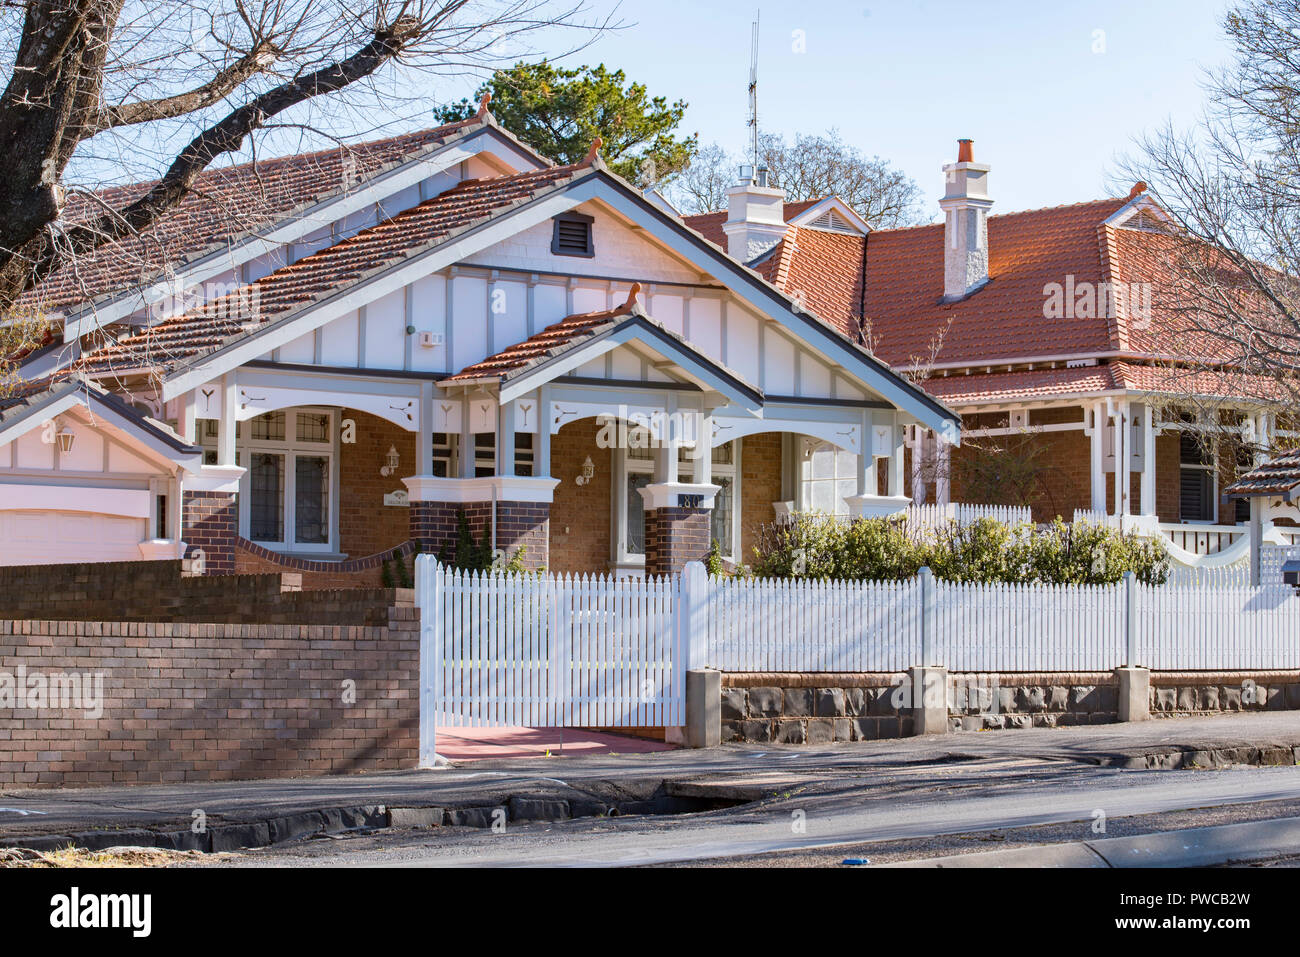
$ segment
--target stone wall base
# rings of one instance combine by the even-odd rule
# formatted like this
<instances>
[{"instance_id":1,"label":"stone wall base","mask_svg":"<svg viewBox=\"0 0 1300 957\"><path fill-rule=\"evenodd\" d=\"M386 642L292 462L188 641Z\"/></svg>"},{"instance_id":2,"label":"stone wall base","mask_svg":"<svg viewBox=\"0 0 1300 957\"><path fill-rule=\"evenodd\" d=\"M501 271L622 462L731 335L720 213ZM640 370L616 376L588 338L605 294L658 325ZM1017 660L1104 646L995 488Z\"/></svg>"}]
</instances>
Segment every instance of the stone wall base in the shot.
<instances>
[{"instance_id":1,"label":"stone wall base","mask_svg":"<svg viewBox=\"0 0 1300 957\"><path fill-rule=\"evenodd\" d=\"M807 744L873 740L907 736L914 732L908 676L900 673L727 673L722 676L722 738L724 742ZM960 673L948 675L948 725L950 732L1061 727L1114 723L1119 719L1119 687L1115 672L1065 672L1055 673L982 674ZM1290 710L1300 710L1300 672L1168 672L1151 674L1150 713L1153 718Z\"/></svg>"}]
</instances>

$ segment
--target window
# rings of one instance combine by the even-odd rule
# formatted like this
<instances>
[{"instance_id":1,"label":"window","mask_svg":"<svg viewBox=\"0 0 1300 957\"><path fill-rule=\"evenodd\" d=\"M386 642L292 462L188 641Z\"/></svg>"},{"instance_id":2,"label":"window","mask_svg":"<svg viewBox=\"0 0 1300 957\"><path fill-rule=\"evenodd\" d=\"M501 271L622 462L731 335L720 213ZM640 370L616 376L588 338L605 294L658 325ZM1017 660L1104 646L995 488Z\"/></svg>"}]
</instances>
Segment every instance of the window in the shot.
<instances>
[{"instance_id":1,"label":"window","mask_svg":"<svg viewBox=\"0 0 1300 957\"><path fill-rule=\"evenodd\" d=\"M236 463L248 470L242 481L239 498L241 534L269 548L288 551L330 551L335 547L336 505L334 498L334 469L336 461L334 413L314 408L268 412L236 427ZM217 421L200 419L198 431L207 465L216 463Z\"/></svg>"},{"instance_id":2,"label":"window","mask_svg":"<svg viewBox=\"0 0 1300 957\"><path fill-rule=\"evenodd\" d=\"M801 443L799 496L798 509L805 511L817 511L832 514L848 514L848 506L844 498L857 494L858 456L818 439L804 438Z\"/></svg>"},{"instance_id":3,"label":"window","mask_svg":"<svg viewBox=\"0 0 1300 957\"><path fill-rule=\"evenodd\" d=\"M551 250L554 255L594 257L593 232L593 217L577 213L567 213L553 218L554 230Z\"/></svg>"},{"instance_id":4,"label":"window","mask_svg":"<svg viewBox=\"0 0 1300 957\"><path fill-rule=\"evenodd\" d=\"M433 459L432 468L432 474L436 477L444 478L456 476L456 447L459 436L447 433L433 433L432 442Z\"/></svg>"},{"instance_id":5,"label":"window","mask_svg":"<svg viewBox=\"0 0 1300 957\"><path fill-rule=\"evenodd\" d=\"M1180 433L1180 522L1213 522L1215 518L1215 456L1213 451L1196 432L1184 431Z\"/></svg>"},{"instance_id":6,"label":"window","mask_svg":"<svg viewBox=\"0 0 1300 957\"><path fill-rule=\"evenodd\" d=\"M618 561L623 562L644 557L644 501L639 491L653 482L655 449L631 448L623 451L623 466L624 478L621 491L622 501L618 513L623 523L619 533ZM737 561L738 527L740 516L737 495L739 487L738 442L732 442L712 449L712 484L719 486L710 515L710 537L719 543L721 556L729 561ZM683 482L690 482L694 463L685 447L679 450L679 473Z\"/></svg>"}]
</instances>

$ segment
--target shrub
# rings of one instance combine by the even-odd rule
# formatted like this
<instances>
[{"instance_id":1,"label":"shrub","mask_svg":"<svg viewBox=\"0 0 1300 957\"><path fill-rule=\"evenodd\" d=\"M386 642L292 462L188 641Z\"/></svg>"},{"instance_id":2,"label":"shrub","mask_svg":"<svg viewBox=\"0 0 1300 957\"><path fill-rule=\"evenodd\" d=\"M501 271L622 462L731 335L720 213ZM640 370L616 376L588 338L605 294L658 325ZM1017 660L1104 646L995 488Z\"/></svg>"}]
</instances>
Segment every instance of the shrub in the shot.
<instances>
[{"instance_id":1,"label":"shrub","mask_svg":"<svg viewBox=\"0 0 1300 957\"><path fill-rule=\"evenodd\" d=\"M901 519L872 518L841 522L824 515L801 515L786 523L767 526L760 531L752 572L759 577L801 577L849 580L900 580L914 577L921 566L929 566L938 579L965 582L1035 582L1069 584L1105 584L1118 582L1126 571L1133 571L1140 581L1151 584L1165 583L1169 570L1168 556L1161 542L1094 525L1067 525L1060 521L1040 528L1028 523L1009 525L987 518L963 525L952 522L934 529L917 529Z\"/></svg>"}]
</instances>

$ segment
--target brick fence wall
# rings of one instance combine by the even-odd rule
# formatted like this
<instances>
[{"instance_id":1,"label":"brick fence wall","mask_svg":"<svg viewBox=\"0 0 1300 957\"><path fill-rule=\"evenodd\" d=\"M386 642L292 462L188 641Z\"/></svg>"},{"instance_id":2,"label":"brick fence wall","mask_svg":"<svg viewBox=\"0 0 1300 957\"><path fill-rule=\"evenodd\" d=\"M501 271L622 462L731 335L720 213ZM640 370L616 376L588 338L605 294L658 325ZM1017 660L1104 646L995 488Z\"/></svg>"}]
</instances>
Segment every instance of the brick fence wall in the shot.
<instances>
[{"instance_id":1,"label":"brick fence wall","mask_svg":"<svg viewBox=\"0 0 1300 957\"><path fill-rule=\"evenodd\" d=\"M157 561L0 567L0 618L47 620L288 624L385 625L390 605L414 606L414 594L410 589L358 588L324 591L302 591L302 573L201 576L181 576L181 561Z\"/></svg>"},{"instance_id":2,"label":"brick fence wall","mask_svg":"<svg viewBox=\"0 0 1300 957\"><path fill-rule=\"evenodd\" d=\"M0 786L69 786L206 781L414 768L418 755L418 620L415 608L395 607L384 626L156 624L65 621L0 621ZM94 696L67 702L35 699L33 681L58 674L79 676L87 687L102 675L101 714L94 715Z\"/></svg>"}]
</instances>

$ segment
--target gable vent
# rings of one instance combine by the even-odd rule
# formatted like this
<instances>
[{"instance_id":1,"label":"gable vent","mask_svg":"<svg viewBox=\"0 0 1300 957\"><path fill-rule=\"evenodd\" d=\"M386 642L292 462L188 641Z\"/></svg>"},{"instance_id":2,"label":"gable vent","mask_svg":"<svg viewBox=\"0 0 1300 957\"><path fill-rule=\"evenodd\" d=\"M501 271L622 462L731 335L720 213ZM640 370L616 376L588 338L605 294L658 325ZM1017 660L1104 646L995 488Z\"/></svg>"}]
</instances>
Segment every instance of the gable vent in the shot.
<instances>
[{"instance_id":1,"label":"gable vent","mask_svg":"<svg viewBox=\"0 0 1300 957\"><path fill-rule=\"evenodd\" d=\"M1160 220L1145 211L1141 211L1136 215L1123 224L1123 228L1153 232L1167 232L1167 226Z\"/></svg>"},{"instance_id":2,"label":"gable vent","mask_svg":"<svg viewBox=\"0 0 1300 957\"><path fill-rule=\"evenodd\" d=\"M853 233L857 232L846 220L833 210L828 211L809 223L809 227L822 230L846 233Z\"/></svg>"},{"instance_id":3,"label":"gable vent","mask_svg":"<svg viewBox=\"0 0 1300 957\"><path fill-rule=\"evenodd\" d=\"M579 214L569 213L554 219L554 229L552 245L552 253L559 255L582 256L590 257L594 255L593 239L592 234L593 218Z\"/></svg>"}]
</instances>

